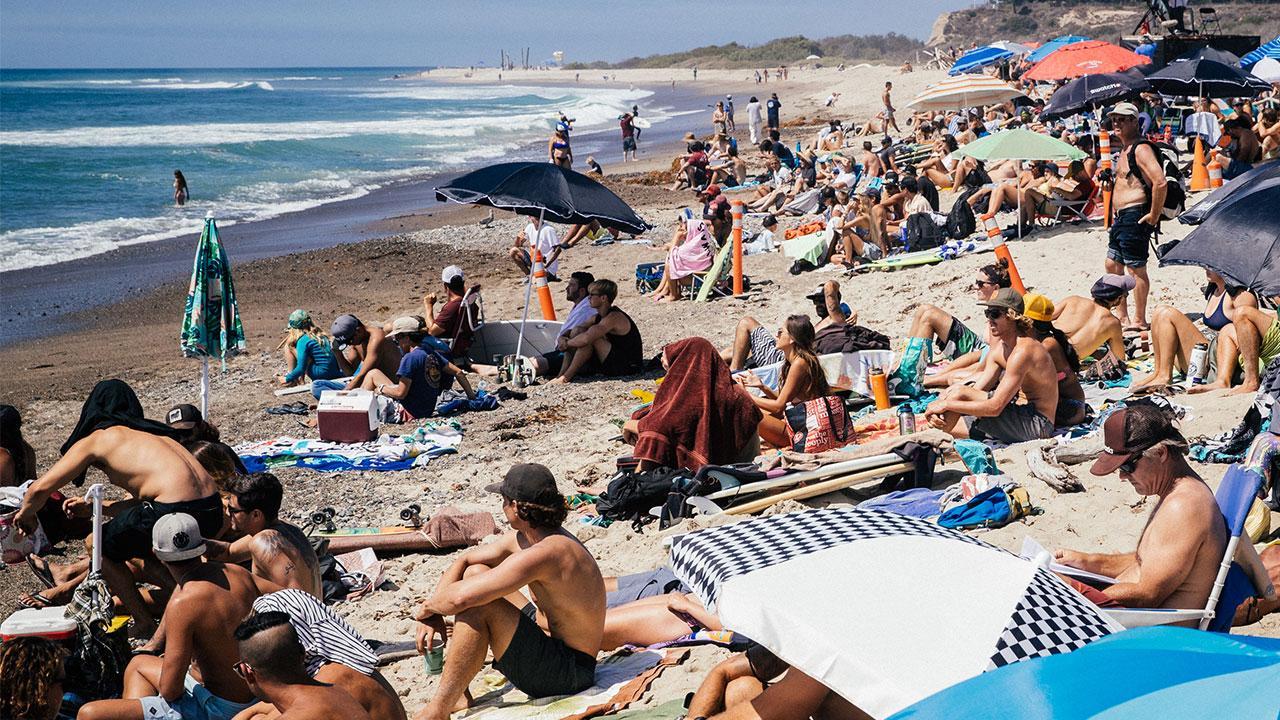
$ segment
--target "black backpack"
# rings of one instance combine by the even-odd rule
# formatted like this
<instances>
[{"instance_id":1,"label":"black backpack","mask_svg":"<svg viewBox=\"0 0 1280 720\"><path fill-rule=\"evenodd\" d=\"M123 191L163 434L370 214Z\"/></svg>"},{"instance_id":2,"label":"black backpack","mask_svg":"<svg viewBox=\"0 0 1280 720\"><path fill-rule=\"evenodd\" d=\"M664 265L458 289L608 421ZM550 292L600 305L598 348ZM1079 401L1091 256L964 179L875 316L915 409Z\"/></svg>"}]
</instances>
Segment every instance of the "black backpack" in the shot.
<instances>
[{"instance_id":1,"label":"black backpack","mask_svg":"<svg viewBox=\"0 0 1280 720\"><path fill-rule=\"evenodd\" d=\"M596 510L602 518L618 521L631 520L637 529L655 518L649 513L654 507L664 505L678 477L691 475L687 469L657 468L651 470L636 472L624 470L612 479L596 504Z\"/></svg>"},{"instance_id":2,"label":"black backpack","mask_svg":"<svg viewBox=\"0 0 1280 720\"><path fill-rule=\"evenodd\" d=\"M968 193L956 199L948 214L945 228L947 236L952 239L961 240L968 238L975 233L977 228L975 216L972 209L966 201Z\"/></svg>"},{"instance_id":3,"label":"black backpack","mask_svg":"<svg viewBox=\"0 0 1280 720\"><path fill-rule=\"evenodd\" d=\"M905 221L907 251L914 251L935 248L941 245L945 240L943 229L933 219L930 213L919 212L908 216Z\"/></svg>"},{"instance_id":4,"label":"black backpack","mask_svg":"<svg viewBox=\"0 0 1280 720\"><path fill-rule=\"evenodd\" d=\"M1157 144L1147 140L1138 140L1128 150L1128 166L1130 175L1137 178L1143 188L1150 203L1151 187L1144 175L1136 169L1136 151L1139 145L1150 145L1166 178L1166 193L1162 215L1163 219L1175 219L1185 208L1186 193L1183 183L1183 178L1175 158L1170 156L1165 150L1168 146Z\"/></svg>"}]
</instances>

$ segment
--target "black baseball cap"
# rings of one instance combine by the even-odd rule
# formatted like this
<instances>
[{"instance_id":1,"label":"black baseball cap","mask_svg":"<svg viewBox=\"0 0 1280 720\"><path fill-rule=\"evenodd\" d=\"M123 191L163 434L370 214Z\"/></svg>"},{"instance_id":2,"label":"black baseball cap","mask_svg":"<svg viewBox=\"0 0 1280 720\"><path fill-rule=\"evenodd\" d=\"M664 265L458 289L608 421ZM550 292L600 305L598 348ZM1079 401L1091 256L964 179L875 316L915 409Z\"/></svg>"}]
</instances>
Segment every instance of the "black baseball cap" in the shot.
<instances>
[{"instance_id":1,"label":"black baseball cap","mask_svg":"<svg viewBox=\"0 0 1280 720\"><path fill-rule=\"evenodd\" d=\"M565 499L558 489L553 475L546 466L536 463L521 463L513 466L509 469L501 482L489 484L484 489L489 492L500 494L506 499L551 508L557 507L564 503Z\"/></svg>"},{"instance_id":2,"label":"black baseball cap","mask_svg":"<svg viewBox=\"0 0 1280 720\"><path fill-rule=\"evenodd\" d=\"M176 429L189 430L195 428L198 423L203 420L200 410L193 405L189 404L180 404L170 409L166 416L166 423L171 427Z\"/></svg>"}]
</instances>

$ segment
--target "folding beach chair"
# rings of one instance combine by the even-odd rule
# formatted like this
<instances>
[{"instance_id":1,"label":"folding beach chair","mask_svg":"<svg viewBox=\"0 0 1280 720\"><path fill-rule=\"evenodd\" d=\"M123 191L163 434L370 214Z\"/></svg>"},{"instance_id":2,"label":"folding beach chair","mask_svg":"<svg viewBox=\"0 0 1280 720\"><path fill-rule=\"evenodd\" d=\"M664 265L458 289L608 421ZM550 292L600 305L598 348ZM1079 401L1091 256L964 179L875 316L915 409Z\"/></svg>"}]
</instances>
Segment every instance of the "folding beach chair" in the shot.
<instances>
[{"instance_id":1,"label":"folding beach chair","mask_svg":"<svg viewBox=\"0 0 1280 720\"><path fill-rule=\"evenodd\" d=\"M472 336L484 326L485 322L483 303L479 285L473 285L463 296L460 309L462 314L457 331L449 342L451 350L455 343L464 323L470 328Z\"/></svg>"},{"instance_id":2,"label":"folding beach chair","mask_svg":"<svg viewBox=\"0 0 1280 720\"><path fill-rule=\"evenodd\" d=\"M727 297L729 293L721 290L719 286L733 264L727 260L733 246L731 241L726 243L718 252L712 265L707 271L693 274L692 281L688 287L690 296L695 298L697 302L706 302L713 293L718 297Z\"/></svg>"},{"instance_id":3,"label":"folding beach chair","mask_svg":"<svg viewBox=\"0 0 1280 720\"><path fill-rule=\"evenodd\" d=\"M1151 626L1198 620L1198 629L1229 633L1236 610L1243 601L1257 592L1244 570L1235 560L1244 530L1245 520L1263 481L1262 476L1235 463L1227 471L1215 496L1230 534L1227 546L1205 608L1201 609L1123 609L1103 608L1109 616L1127 628Z\"/></svg>"},{"instance_id":4,"label":"folding beach chair","mask_svg":"<svg viewBox=\"0 0 1280 720\"><path fill-rule=\"evenodd\" d=\"M1091 215L1101 193L1100 189L1096 188L1090 197L1076 200L1069 200L1059 197L1052 196L1048 198L1050 207L1055 211L1052 215L1037 213L1037 220L1044 220L1046 225L1067 222L1083 222L1087 223L1092 221Z\"/></svg>"}]
</instances>

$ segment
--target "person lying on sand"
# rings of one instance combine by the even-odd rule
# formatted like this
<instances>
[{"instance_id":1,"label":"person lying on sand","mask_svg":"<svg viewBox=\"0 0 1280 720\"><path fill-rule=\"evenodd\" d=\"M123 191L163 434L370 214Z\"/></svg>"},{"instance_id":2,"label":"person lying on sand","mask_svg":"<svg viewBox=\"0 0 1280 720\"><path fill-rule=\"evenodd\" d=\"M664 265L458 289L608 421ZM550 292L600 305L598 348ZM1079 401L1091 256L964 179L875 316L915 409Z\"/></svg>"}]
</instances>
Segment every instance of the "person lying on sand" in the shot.
<instances>
[{"instance_id":1,"label":"person lying on sand","mask_svg":"<svg viewBox=\"0 0 1280 720\"><path fill-rule=\"evenodd\" d=\"M372 720L371 715L348 693L342 688L313 679L306 671L304 664L304 650L287 614L278 612L253 613L239 624L234 633L240 658L234 668L255 696L269 703L283 717L302 720ZM268 717L264 714L254 714L253 718Z\"/></svg>"},{"instance_id":2,"label":"person lying on sand","mask_svg":"<svg viewBox=\"0 0 1280 720\"><path fill-rule=\"evenodd\" d=\"M200 526L194 518L184 513L165 514L154 524L152 549L177 586L165 607L162 640L152 648L159 654L136 654L124 672L124 699L94 701L81 708L78 717L82 720L149 720L153 718L206 718L210 720L230 720L254 703L254 694L237 672L241 658L233 630L250 611L254 600L262 594L280 589L239 566L201 560L206 548Z\"/></svg>"},{"instance_id":3,"label":"person lying on sand","mask_svg":"<svg viewBox=\"0 0 1280 720\"><path fill-rule=\"evenodd\" d=\"M818 355L843 351L843 333L833 333L828 329L857 324L858 314L843 302L839 283L829 279L805 297L813 303L815 315L820 319L814 327L815 333L814 347ZM763 327L754 317L746 316L738 323L733 344L720 353L732 372L767 366L784 361L783 353L777 348L774 334Z\"/></svg>"},{"instance_id":4,"label":"person lying on sand","mask_svg":"<svg viewBox=\"0 0 1280 720\"><path fill-rule=\"evenodd\" d=\"M1117 471L1121 479L1131 484L1139 495L1157 498L1154 508L1138 540L1134 553L1088 553L1065 549L1054 551L1057 563L1116 578L1117 583L1098 590L1069 581L1096 604L1144 608L1204 608L1209 597L1229 538L1212 491L1187 462L1188 444L1165 411L1151 404L1138 404L1114 412L1103 425L1104 451L1091 467L1091 474L1102 477Z\"/></svg>"},{"instance_id":5,"label":"person lying on sand","mask_svg":"<svg viewBox=\"0 0 1280 720\"><path fill-rule=\"evenodd\" d=\"M686 717L692 720L791 720L795 718L811 718L815 720L872 720L869 716L813 678L791 667L758 643L743 652L735 654L713 667L689 701Z\"/></svg>"},{"instance_id":6,"label":"person lying on sand","mask_svg":"<svg viewBox=\"0 0 1280 720\"><path fill-rule=\"evenodd\" d=\"M1228 394L1244 394L1256 392L1260 384L1260 372L1280 351L1280 322L1275 311L1260 309L1253 294L1241 288L1228 289L1222 275L1206 270L1209 285L1205 288L1206 306L1202 320L1206 330L1201 330L1189 317L1171 306L1160 306L1152 316L1150 335L1155 365L1151 374L1135 383L1134 387L1168 385L1172 380L1173 371L1187 372L1191 354L1196 344L1208 345L1207 366L1204 371L1204 384L1192 388L1191 392L1202 392L1230 387L1232 383L1240 383Z\"/></svg>"},{"instance_id":7,"label":"person lying on sand","mask_svg":"<svg viewBox=\"0 0 1280 720\"><path fill-rule=\"evenodd\" d=\"M1053 321L1070 339L1071 344L1079 357L1090 357L1099 349L1105 347L1116 360L1121 361L1126 357L1121 323L1112 310L1121 303L1134 286L1135 282L1131 276L1105 274L1091 286L1090 297L1069 296L1054 304Z\"/></svg>"},{"instance_id":8,"label":"person lying on sand","mask_svg":"<svg viewBox=\"0 0 1280 720\"><path fill-rule=\"evenodd\" d=\"M280 519L279 512L283 497L283 487L272 473L260 472L247 475L234 476L228 481L226 489L230 495L228 506L233 529L243 536L232 542L206 540L208 558L221 562L243 563L250 560L253 573L282 587L300 589L319 598L323 597L320 579L319 560L305 534L297 527Z\"/></svg>"},{"instance_id":9,"label":"person lying on sand","mask_svg":"<svg viewBox=\"0 0 1280 720\"><path fill-rule=\"evenodd\" d=\"M103 471L112 483L132 495L133 500L115 504L115 515L102 529L102 574L111 589L134 619L136 634L148 638L157 628L125 562L151 557L151 529L161 516L178 511L195 516L203 532L213 535L221 529L223 520L222 500L210 475L173 437L180 433L166 425L143 418L142 406L131 388L121 380L99 381L84 404L79 421L62 448L63 457L30 486L13 523L27 535L36 531L37 515L53 493L69 483L82 484L90 466ZM162 587L172 587L172 580L158 576L153 580Z\"/></svg>"},{"instance_id":10,"label":"person lying on sand","mask_svg":"<svg viewBox=\"0 0 1280 720\"><path fill-rule=\"evenodd\" d=\"M751 395L751 399L763 414L759 424L760 439L778 449L791 447L791 437L785 414L786 407L824 397L831 393L826 377L814 351L814 329L807 315L791 315L776 332L776 348L783 353L783 363L777 392L768 388L758 376L749 371L734 378L744 387L757 389L762 396Z\"/></svg>"},{"instance_id":11,"label":"person lying on sand","mask_svg":"<svg viewBox=\"0 0 1280 720\"><path fill-rule=\"evenodd\" d=\"M1011 443L1049 437L1053 434L1058 400L1058 380L1053 360L1043 345L1030 336L1032 322L1022 314L1024 309L1022 297L1011 288L1002 288L982 303L992 344L978 375L971 385L952 385L926 408L926 418L930 425L959 438L990 439Z\"/></svg>"},{"instance_id":12,"label":"person lying on sand","mask_svg":"<svg viewBox=\"0 0 1280 720\"><path fill-rule=\"evenodd\" d=\"M416 318L402 317L395 320L389 338L396 343L403 357L394 375L389 376L377 369L366 375L363 387L387 399L390 408L380 408L381 415L402 423L433 416L440 396L446 390L450 388L455 377L469 399L475 399L476 394L463 371L434 348L423 343L425 336Z\"/></svg>"},{"instance_id":13,"label":"person lying on sand","mask_svg":"<svg viewBox=\"0 0 1280 720\"><path fill-rule=\"evenodd\" d=\"M446 570L435 590L416 612L418 650L424 653L435 637L446 638L445 616L456 616L447 659L437 692L416 716L416 720L444 720L469 704L463 693L482 667L487 653L492 650L494 667L518 689L533 698L576 693L592 686L604 627L605 595L603 578L592 554L562 526L569 510L549 469L537 464L513 465L502 481L485 488L502 496L504 513L513 530L496 541L468 550ZM521 589L528 586L537 607L527 607ZM542 616L546 631L534 618Z\"/></svg>"},{"instance_id":14,"label":"person lying on sand","mask_svg":"<svg viewBox=\"0 0 1280 720\"><path fill-rule=\"evenodd\" d=\"M612 281L603 279L592 282L588 287L588 301L597 313L597 317L583 321L585 330L574 335L565 342L564 365L559 375L549 382L553 384L568 383L575 378L597 375L608 377L616 377L640 372L644 363L642 340L638 327L628 314L614 305L617 295L617 285Z\"/></svg>"}]
</instances>

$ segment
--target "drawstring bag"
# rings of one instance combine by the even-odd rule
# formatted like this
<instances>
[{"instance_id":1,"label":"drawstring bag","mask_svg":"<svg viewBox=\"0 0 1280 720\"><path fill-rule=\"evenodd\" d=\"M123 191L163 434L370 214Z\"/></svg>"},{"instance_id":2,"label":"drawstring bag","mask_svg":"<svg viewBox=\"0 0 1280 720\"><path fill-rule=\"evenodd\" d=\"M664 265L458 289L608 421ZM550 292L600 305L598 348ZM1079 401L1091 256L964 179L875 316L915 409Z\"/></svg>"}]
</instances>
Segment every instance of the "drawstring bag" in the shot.
<instances>
[{"instance_id":1,"label":"drawstring bag","mask_svg":"<svg viewBox=\"0 0 1280 720\"><path fill-rule=\"evenodd\" d=\"M1033 510L1027 490L1019 485L1007 490L1002 486L997 486L980 493L962 505L949 509L942 513L937 522L942 527L953 529L993 528L1000 527L1029 514Z\"/></svg>"},{"instance_id":2,"label":"drawstring bag","mask_svg":"<svg viewBox=\"0 0 1280 720\"><path fill-rule=\"evenodd\" d=\"M841 447L850 442L851 424L842 399L836 396L826 396L795 405L789 406L785 412L785 418L789 429L793 450L806 453L817 453Z\"/></svg>"}]
</instances>

